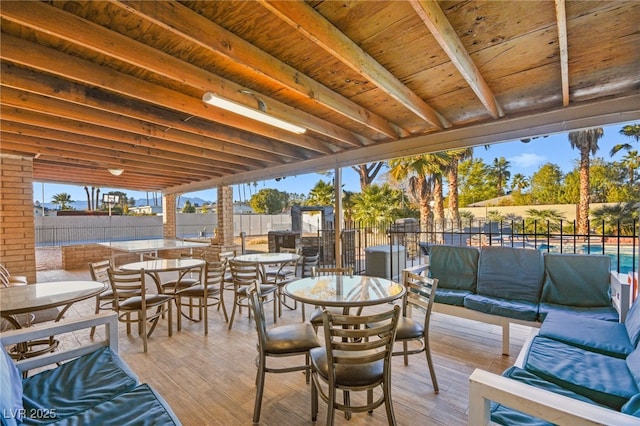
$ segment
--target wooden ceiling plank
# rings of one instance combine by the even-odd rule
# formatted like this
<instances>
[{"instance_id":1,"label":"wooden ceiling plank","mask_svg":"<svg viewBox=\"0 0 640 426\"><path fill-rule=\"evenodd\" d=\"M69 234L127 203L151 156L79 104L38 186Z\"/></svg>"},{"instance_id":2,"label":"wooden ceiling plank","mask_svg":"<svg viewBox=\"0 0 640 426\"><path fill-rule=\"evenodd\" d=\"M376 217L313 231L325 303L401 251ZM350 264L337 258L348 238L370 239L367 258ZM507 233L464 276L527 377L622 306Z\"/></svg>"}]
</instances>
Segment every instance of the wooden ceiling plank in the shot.
<instances>
[{"instance_id":1,"label":"wooden ceiling plank","mask_svg":"<svg viewBox=\"0 0 640 426\"><path fill-rule=\"evenodd\" d=\"M259 0L263 6L335 57L363 76L415 114L439 130L452 126L447 120L424 101L343 33L303 1L275 1Z\"/></svg>"},{"instance_id":2,"label":"wooden ceiling plank","mask_svg":"<svg viewBox=\"0 0 640 426\"><path fill-rule=\"evenodd\" d=\"M42 139L20 134L13 134L2 131L0 134L3 145L2 150L9 149L16 151L21 145L25 153L46 155L48 159L53 157L68 158L72 157L89 161L98 160L106 164L105 168L123 165L128 170L134 169L162 170L179 175L192 177L199 174L216 174L220 175L229 173L229 170L179 161L175 159L152 158L149 156L119 152L115 156L112 150L102 148L92 147L89 153L86 146L84 151L76 144L62 142L49 139Z\"/></svg>"},{"instance_id":3,"label":"wooden ceiling plank","mask_svg":"<svg viewBox=\"0 0 640 426\"><path fill-rule=\"evenodd\" d=\"M146 1L113 2L144 20L160 26L178 36L204 48L217 55L243 65L260 78L268 78L272 81L289 89L319 105L367 127L390 138L396 139L398 135L394 129L385 119L358 105L246 41L177 2L164 2L152 4ZM302 120L292 120L324 135L341 140L352 145L371 145L372 141L360 135L356 135L341 128L308 115ZM237 102L246 103L246 96L241 96L239 87L233 84L216 85L216 89L224 96ZM284 104L272 99L268 102L275 113L279 107L284 110Z\"/></svg>"},{"instance_id":4,"label":"wooden ceiling plank","mask_svg":"<svg viewBox=\"0 0 640 426\"><path fill-rule=\"evenodd\" d=\"M56 75L122 95L127 97L159 106L233 127L242 129L295 146L323 154L330 154L336 152L337 148L307 135L293 135L289 132L269 126L223 110L205 105L201 100L184 94L86 61L9 35L4 34L0 40L0 57L4 60ZM31 53L24 56L25 50Z\"/></svg>"},{"instance_id":5,"label":"wooden ceiling plank","mask_svg":"<svg viewBox=\"0 0 640 426\"><path fill-rule=\"evenodd\" d=\"M168 155L176 155L181 154L215 161L224 166L233 170L249 170L255 168L244 165L233 164L220 161L217 153L191 147L145 137L141 137L117 130L80 122L60 117L53 119L49 116L31 111L25 111L12 107L1 105L2 121L8 120L52 130L57 130L84 136L88 138L97 138L104 140L116 141L139 149L155 149L159 152L164 152ZM91 140L87 140L88 145Z\"/></svg>"},{"instance_id":6,"label":"wooden ceiling plank","mask_svg":"<svg viewBox=\"0 0 640 426\"><path fill-rule=\"evenodd\" d=\"M258 159L262 165L273 164L281 164L282 162L277 156L248 148L244 148L244 152L238 148L232 149L233 152L225 152L230 148L217 141L177 130L167 131L167 128L160 128L156 125L143 122L120 115L112 114L49 98L36 94L22 92L13 88L9 88L3 85L4 89L1 94L2 102L7 105L39 112L46 114L75 120L139 135L145 137L149 137L194 147L218 152L220 161L242 165L255 166Z\"/></svg>"},{"instance_id":7,"label":"wooden ceiling plank","mask_svg":"<svg viewBox=\"0 0 640 426\"><path fill-rule=\"evenodd\" d=\"M83 47L149 70L181 83L186 83L198 89L203 93L214 88L224 96L233 95L237 97L244 88L232 82L134 40L57 8L41 3L35 2L18 6L14 5L3 6L2 12L5 18L37 30L46 32ZM329 137L338 139L353 146L363 146L361 140L353 133L304 112L272 99L268 99L271 114L293 122L302 124L310 129ZM57 22L66 22L62 27Z\"/></svg>"},{"instance_id":8,"label":"wooden ceiling plank","mask_svg":"<svg viewBox=\"0 0 640 426\"><path fill-rule=\"evenodd\" d=\"M408 0L420 18L428 28L436 40L449 57L454 65L489 112L494 119L502 118L505 114L488 85L467 51L444 13L436 1L418 0Z\"/></svg>"},{"instance_id":9,"label":"wooden ceiling plank","mask_svg":"<svg viewBox=\"0 0 640 426\"><path fill-rule=\"evenodd\" d=\"M568 106L570 102L569 85L568 53L567 30L567 24L565 4L565 0L555 0L556 16L558 31L558 36L560 59L561 73L563 106Z\"/></svg>"},{"instance_id":10,"label":"wooden ceiling plank","mask_svg":"<svg viewBox=\"0 0 640 426\"><path fill-rule=\"evenodd\" d=\"M182 113L183 119L179 115L152 105L139 103L135 105L122 103L110 98L117 96L99 89L91 88L50 75L44 75L25 68L20 68L3 62L0 66L0 78L3 86L37 94L64 101L152 123L165 129L175 129L206 138L208 148L231 154L245 156L250 152L253 159L265 161L277 162L278 157L293 159L300 159L300 153L297 149L284 144L280 144L256 135L229 128L225 128L223 139L216 137L221 132L211 131L210 122L191 120L189 116Z\"/></svg>"}]
</instances>

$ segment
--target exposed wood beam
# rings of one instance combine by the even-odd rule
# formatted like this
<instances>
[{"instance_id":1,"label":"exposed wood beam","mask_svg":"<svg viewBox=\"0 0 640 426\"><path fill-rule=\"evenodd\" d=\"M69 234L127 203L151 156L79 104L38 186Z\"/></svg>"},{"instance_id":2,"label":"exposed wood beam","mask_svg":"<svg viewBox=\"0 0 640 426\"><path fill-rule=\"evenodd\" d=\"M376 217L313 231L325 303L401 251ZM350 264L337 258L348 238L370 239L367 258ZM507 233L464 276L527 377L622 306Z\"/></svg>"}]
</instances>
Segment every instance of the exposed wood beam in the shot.
<instances>
[{"instance_id":1,"label":"exposed wood beam","mask_svg":"<svg viewBox=\"0 0 640 426\"><path fill-rule=\"evenodd\" d=\"M295 146L328 155L339 150L335 147L308 135L293 135L289 132L264 124L248 120L244 117L205 105L200 98L195 98L167 88L141 80L60 52L4 34L0 41L0 57L4 60L57 75L61 77L91 85L138 100L229 126L242 129ZM23 55L24 51L30 51L29 56Z\"/></svg>"},{"instance_id":2,"label":"exposed wood beam","mask_svg":"<svg viewBox=\"0 0 640 426\"><path fill-rule=\"evenodd\" d=\"M342 62L367 79L419 117L439 130L452 126L449 122L432 108L417 95L349 38L302 0L294 1L275 1L259 0L263 6Z\"/></svg>"},{"instance_id":3,"label":"exposed wood beam","mask_svg":"<svg viewBox=\"0 0 640 426\"><path fill-rule=\"evenodd\" d=\"M400 143L379 144L365 149L352 150L341 154L274 168L261 172L259 176L252 172L243 173L228 177L165 189L164 193L184 193L218 186L249 182L259 179L270 179L275 177L302 174L372 162L453 149L487 145L518 140L522 138L560 133L592 127L616 124L640 120L640 93L629 96L574 105L547 111L523 115L471 126L449 129L445 131L405 139Z\"/></svg>"},{"instance_id":4,"label":"exposed wood beam","mask_svg":"<svg viewBox=\"0 0 640 426\"><path fill-rule=\"evenodd\" d=\"M237 164L254 167L281 163L276 155L262 152L250 148L236 149L234 153L222 153L224 146L216 141L204 137L186 133L179 130L166 131L166 127L162 128L156 125L136 120L116 114L107 113L78 105L56 100L39 95L22 92L12 88L3 87L0 97L3 105L13 106L57 117L66 118L134 134L207 150L216 151L217 159L224 163Z\"/></svg>"},{"instance_id":5,"label":"exposed wood beam","mask_svg":"<svg viewBox=\"0 0 640 426\"><path fill-rule=\"evenodd\" d=\"M504 112L478 69L465 48L437 1L427 0L408 0L418 15L428 28L432 34L479 99L487 109L493 118L499 118L504 116Z\"/></svg>"},{"instance_id":6,"label":"exposed wood beam","mask_svg":"<svg viewBox=\"0 0 640 426\"><path fill-rule=\"evenodd\" d=\"M176 2L160 2L136 1L127 3L113 2L118 6L136 15L141 19L158 25L180 37L202 47L215 54L245 66L259 78L266 78L293 91L307 99L313 100L317 104L395 140L398 136L393 127L383 118L360 106L323 85L216 24L199 15L192 10ZM344 130L325 122L317 123L308 116L302 123L310 129L352 144L359 140L359 145L370 145L372 141L357 135L348 135ZM237 89L227 90L223 95L239 102L246 102L246 97L239 96ZM271 99L271 104L277 107L281 104ZM218 86L216 90L225 90L224 86ZM233 84L228 87L238 86Z\"/></svg>"},{"instance_id":7,"label":"exposed wood beam","mask_svg":"<svg viewBox=\"0 0 640 426\"><path fill-rule=\"evenodd\" d=\"M570 102L569 91L569 81L568 58L567 28L565 4L565 0L555 0L556 16L558 31L558 41L560 58L562 89L563 106L568 106Z\"/></svg>"},{"instance_id":8,"label":"exposed wood beam","mask_svg":"<svg viewBox=\"0 0 640 426\"><path fill-rule=\"evenodd\" d=\"M212 90L223 96L245 104L249 98L241 93L246 88L211 73L203 69L124 36L59 9L39 2L33 2L28 4L3 6L3 14L7 19L56 36L73 43L103 54L152 71L178 82L187 84L197 89L202 93ZM334 138L353 146L360 146L373 143L365 138L360 138L351 132L273 99L261 95L269 106L270 114L301 125L326 136ZM172 21L169 26L174 32L173 25L177 22L191 31L195 31L199 38L204 34L208 34L209 30L199 31L193 26L191 21L212 23L183 6L175 5L177 10L196 18L183 18L172 15L159 15ZM158 13L158 4L146 2L145 8L151 8ZM114 3L128 11L135 10L127 5ZM243 41L244 44L266 55L251 45ZM62 27L58 22L66 22ZM246 105L254 108L256 105Z\"/></svg>"},{"instance_id":9,"label":"exposed wood beam","mask_svg":"<svg viewBox=\"0 0 640 426\"><path fill-rule=\"evenodd\" d=\"M0 67L0 78L2 86L42 95L51 98L148 122L153 123L167 131L176 129L206 138L207 148L236 155L246 155L251 151L251 157L257 160L271 162L280 157L295 159L301 158L299 149L283 144L249 133L226 127L223 132L215 131L209 122L193 120L185 114L179 114L151 105L139 103L135 104L119 102L115 95L95 88L91 88L50 75L42 74L23 68L16 67L10 64L2 63ZM226 140L221 140L215 136L222 136Z\"/></svg>"}]
</instances>

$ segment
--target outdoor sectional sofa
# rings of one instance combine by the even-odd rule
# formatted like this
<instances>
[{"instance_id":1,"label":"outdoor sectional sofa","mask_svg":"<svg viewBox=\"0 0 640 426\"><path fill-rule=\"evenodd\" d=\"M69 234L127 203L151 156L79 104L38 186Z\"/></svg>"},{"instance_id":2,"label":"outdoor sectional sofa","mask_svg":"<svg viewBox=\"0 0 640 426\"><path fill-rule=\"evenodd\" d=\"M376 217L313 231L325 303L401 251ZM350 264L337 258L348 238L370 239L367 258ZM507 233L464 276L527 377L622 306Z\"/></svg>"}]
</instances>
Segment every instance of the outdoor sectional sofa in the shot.
<instances>
[{"instance_id":1,"label":"outdoor sectional sofa","mask_svg":"<svg viewBox=\"0 0 640 426\"><path fill-rule=\"evenodd\" d=\"M430 247L428 273L439 280L433 311L502 326L503 336L503 354L509 354L509 332L511 323L539 327L546 315L552 312L570 313L586 318L618 322L623 321L629 306L629 285L621 281L618 274L610 271L610 257L603 255L592 255L543 253L539 250L497 246L488 246L480 248L457 246L436 245ZM420 266L411 269L415 272L427 267Z\"/></svg>"},{"instance_id":2,"label":"outdoor sectional sofa","mask_svg":"<svg viewBox=\"0 0 640 426\"><path fill-rule=\"evenodd\" d=\"M508 369L500 376L477 369L470 378L470 396L469 425L486 424L488 420L503 425L515 425L545 426L553 424L581 424L640 425L640 303L636 302L629 311L625 323L585 318L574 313L551 312L546 317L537 335L531 337L521 352L514 366Z\"/></svg>"},{"instance_id":3,"label":"outdoor sectional sofa","mask_svg":"<svg viewBox=\"0 0 640 426\"><path fill-rule=\"evenodd\" d=\"M167 403L147 384L140 384L138 378L117 354L118 341L117 334L118 330L117 315L113 313L105 313L81 319L50 324L12 331L0 334L0 343L2 350L0 357L0 424L5 425L25 424L38 425L53 423L60 425L134 424L139 425L180 425L179 421ZM81 330L89 331L91 327L105 325L105 340L84 343L77 347L54 352L46 355L14 362L5 349L18 343ZM55 366L22 379L22 372L41 368L47 366Z\"/></svg>"}]
</instances>

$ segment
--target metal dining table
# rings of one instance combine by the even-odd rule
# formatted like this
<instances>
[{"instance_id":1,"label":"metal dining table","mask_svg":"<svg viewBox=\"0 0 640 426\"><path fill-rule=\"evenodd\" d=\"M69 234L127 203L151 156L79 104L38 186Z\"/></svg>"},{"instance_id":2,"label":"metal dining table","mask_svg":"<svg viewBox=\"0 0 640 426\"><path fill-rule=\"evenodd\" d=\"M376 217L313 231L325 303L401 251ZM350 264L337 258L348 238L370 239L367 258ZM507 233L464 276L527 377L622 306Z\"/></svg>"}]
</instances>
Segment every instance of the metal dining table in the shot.
<instances>
[{"instance_id":1,"label":"metal dining table","mask_svg":"<svg viewBox=\"0 0 640 426\"><path fill-rule=\"evenodd\" d=\"M342 307L345 314L349 313L350 308L377 305L392 302L402 297L405 291L404 286L394 281L379 277L360 275L345 276L341 275L327 275L323 276L303 278L293 281L285 285L284 292L288 297L303 303L325 307Z\"/></svg>"},{"instance_id":2,"label":"metal dining table","mask_svg":"<svg viewBox=\"0 0 640 426\"><path fill-rule=\"evenodd\" d=\"M0 316L11 324L16 329L22 328L23 324L15 316L22 314L28 314L53 308L63 307L56 316L54 321L59 321L67 311L73 303L97 296L107 288L106 284L96 281L57 281L55 282L43 282L5 288L0 288ZM11 355L20 359L36 356L55 350L59 342L52 337L45 341L32 341L19 344ZM32 348L44 345L44 349L36 350Z\"/></svg>"},{"instance_id":3,"label":"metal dining table","mask_svg":"<svg viewBox=\"0 0 640 426\"><path fill-rule=\"evenodd\" d=\"M234 260L241 262L254 263L259 264L261 268L262 280L263 282L267 282L267 275L265 269L265 265L275 265L280 266L284 264L297 261L300 257L300 255L293 253L274 253L270 252L268 253L258 253L239 255L234 257Z\"/></svg>"},{"instance_id":4,"label":"metal dining table","mask_svg":"<svg viewBox=\"0 0 640 426\"><path fill-rule=\"evenodd\" d=\"M120 269L124 271L137 271L144 270L154 281L157 287L158 292L162 294L162 283L159 276L159 273L166 272L180 272L202 268L206 262L201 259L192 259L181 258L177 259L158 259L136 262L125 264L120 266Z\"/></svg>"}]
</instances>

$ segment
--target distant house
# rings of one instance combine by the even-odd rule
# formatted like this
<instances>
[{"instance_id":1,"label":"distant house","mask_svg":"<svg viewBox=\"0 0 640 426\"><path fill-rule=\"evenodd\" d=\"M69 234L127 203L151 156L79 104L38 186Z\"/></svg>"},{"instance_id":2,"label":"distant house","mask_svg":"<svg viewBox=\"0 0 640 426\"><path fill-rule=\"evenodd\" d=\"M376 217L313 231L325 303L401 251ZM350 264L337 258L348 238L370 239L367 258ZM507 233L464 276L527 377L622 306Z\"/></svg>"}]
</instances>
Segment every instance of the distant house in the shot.
<instances>
[{"instance_id":1,"label":"distant house","mask_svg":"<svg viewBox=\"0 0 640 426\"><path fill-rule=\"evenodd\" d=\"M236 214L253 214L255 213L252 208L248 203L244 202L234 202L233 207L233 213Z\"/></svg>"},{"instance_id":2,"label":"distant house","mask_svg":"<svg viewBox=\"0 0 640 426\"><path fill-rule=\"evenodd\" d=\"M129 212L130 214L153 215L162 215L162 206L136 206L134 207L129 207Z\"/></svg>"}]
</instances>

